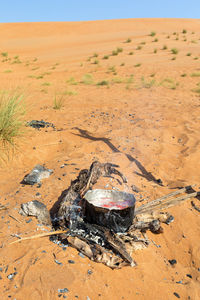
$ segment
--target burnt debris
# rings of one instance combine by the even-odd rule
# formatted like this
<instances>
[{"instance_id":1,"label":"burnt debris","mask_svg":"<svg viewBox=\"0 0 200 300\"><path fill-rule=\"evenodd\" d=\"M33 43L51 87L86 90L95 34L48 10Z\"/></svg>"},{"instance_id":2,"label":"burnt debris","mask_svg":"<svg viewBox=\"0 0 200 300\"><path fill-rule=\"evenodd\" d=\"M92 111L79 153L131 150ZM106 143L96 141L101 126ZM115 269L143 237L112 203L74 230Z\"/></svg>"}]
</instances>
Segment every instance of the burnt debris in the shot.
<instances>
[{"instance_id":1,"label":"burnt debris","mask_svg":"<svg viewBox=\"0 0 200 300\"><path fill-rule=\"evenodd\" d=\"M93 186L101 176L110 177L116 175L120 177L123 183L127 183L125 176L117 170L118 166L110 163L101 163L95 160L89 168L81 170L77 178L71 182L71 184L67 190L63 191L58 201L54 205L51 211L51 219L48 212L39 201L32 201L33 207L28 209L28 215L34 215L39 218L44 216L43 223L46 217L47 224L50 219L53 230L62 229L53 235L50 239L61 246L65 245L69 245L75 248L81 253L96 262L100 262L114 269L127 265L135 266L136 264L131 256L133 251L147 247L150 243L146 233L149 230L154 233L158 234L163 232L162 223L168 224L174 220L170 214L161 210L176 205L185 200L197 196L198 192L187 194L188 189L192 186L183 188L143 205L135 209L135 200L133 195L120 192L108 191L105 193L110 193L109 197L104 195L103 199L97 199L95 190L91 191ZM93 201L88 201L88 195L92 195L94 193ZM114 196L119 195L119 203ZM41 210L41 216L37 210L34 211L35 208ZM26 215L26 204L23 208ZM89 207L92 203L93 208Z\"/></svg>"}]
</instances>

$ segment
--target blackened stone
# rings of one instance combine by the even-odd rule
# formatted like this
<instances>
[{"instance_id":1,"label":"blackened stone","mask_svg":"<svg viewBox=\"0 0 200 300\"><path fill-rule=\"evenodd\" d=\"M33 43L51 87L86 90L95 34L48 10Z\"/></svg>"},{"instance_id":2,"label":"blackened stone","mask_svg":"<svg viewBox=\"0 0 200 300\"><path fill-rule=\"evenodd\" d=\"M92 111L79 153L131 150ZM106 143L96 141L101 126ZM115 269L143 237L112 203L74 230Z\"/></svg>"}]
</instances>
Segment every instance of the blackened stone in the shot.
<instances>
[{"instance_id":1,"label":"blackened stone","mask_svg":"<svg viewBox=\"0 0 200 300\"><path fill-rule=\"evenodd\" d=\"M187 277L192 278L192 275L190 274L186 274Z\"/></svg>"},{"instance_id":2,"label":"blackened stone","mask_svg":"<svg viewBox=\"0 0 200 300\"><path fill-rule=\"evenodd\" d=\"M174 259L170 260L167 261L172 265L177 264L177 261Z\"/></svg>"},{"instance_id":3,"label":"blackened stone","mask_svg":"<svg viewBox=\"0 0 200 300\"><path fill-rule=\"evenodd\" d=\"M73 260L68 260L68 263L73 264L75 264L75 261Z\"/></svg>"},{"instance_id":4,"label":"blackened stone","mask_svg":"<svg viewBox=\"0 0 200 300\"><path fill-rule=\"evenodd\" d=\"M180 295L178 293L174 292L174 295L178 298L180 298Z\"/></svg>"},{"instance_id":5,"label":"blackened stone","mask_svg":"<svg viewBox=\"0 0 200 300\"><path fill-rule=\"evenodd\" d=\"M87 272L89 276L90 275L94 272L93 271L89 269Z\"/></svg>"}]
</instances>

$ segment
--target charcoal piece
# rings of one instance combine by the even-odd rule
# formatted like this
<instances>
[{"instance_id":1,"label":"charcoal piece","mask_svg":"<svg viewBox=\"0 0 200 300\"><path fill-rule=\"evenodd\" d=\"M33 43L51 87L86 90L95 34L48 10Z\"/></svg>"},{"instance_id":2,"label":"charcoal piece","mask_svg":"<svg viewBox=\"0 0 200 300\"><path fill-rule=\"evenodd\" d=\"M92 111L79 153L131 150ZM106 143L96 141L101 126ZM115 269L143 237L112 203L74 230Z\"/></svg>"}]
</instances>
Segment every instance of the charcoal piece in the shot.
<instances>
[{"instance_id":1,"label":"charcoal piece","mask_svg":"<svg viewBox=\"0 0 200 300\"><path fill-rule=\"evenodd\" d=\"M35 120L31 120L33 121L27 122L27 126L32 127L36 129L45 128L46 126L46 128L50 127L55 128L55 125L52 123L46 122L42 120L41 121Z\"/></svg>"},{"instance_id":2,"label":"charcoal piece","mask_svg":"<svg viewBox=\"0 0 200 300\"><path fill-rule=\"evenodd\" d=\"M34 200L23 204L21 204L21 208L19 211L20 214L24 216L35 216L38 220L41 223L45 225L51 225L50 215L49 212L44 204L36 200Z\"/></svg>"},{"instance_id":3,"label":"charcoal piece","mask_svg":"<svg viewBox=\"0 0 200 300\"><path fill-rule=\"evenodd\" d=\"M178 262L174 259L170 260L167 261L172 265L176 264Z\"/></svg>"},{"instance_id":4,"label":"charcoal piece","mask_svg":"<svg viewBox=\"0 0 200 300\"><path fill-rule=\"evenodd\" d=\"M42 179L47 178L53 173L53 170L48 169L43 166L39 165L36 165L30 173L25 176L21 183L22 184L33 185L37 183L39 184Z\"/></svg>"},{"instance_id":5,"label":"charcoal piece","mask_svg":"<svg viewBox=\"0 0 200 300\"><path fill-rule=\"evenodd\" d=\"M135 203L135 199L133 195L128 193L120 192L112 190L105 190L98 189L89 191L84 195L85 201L85 217L88 222L96 224L107 227L115 232L124 232L128 230L132 223L134 214Z\"/></svg>"}]
</instances>

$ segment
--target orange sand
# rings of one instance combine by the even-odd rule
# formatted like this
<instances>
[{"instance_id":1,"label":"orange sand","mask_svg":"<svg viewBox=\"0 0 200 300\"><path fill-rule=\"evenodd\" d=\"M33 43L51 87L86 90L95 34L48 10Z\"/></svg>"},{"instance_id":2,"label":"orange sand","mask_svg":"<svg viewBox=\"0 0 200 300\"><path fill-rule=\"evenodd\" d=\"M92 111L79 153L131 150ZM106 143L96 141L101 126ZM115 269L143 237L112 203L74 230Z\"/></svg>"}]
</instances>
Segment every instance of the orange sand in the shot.
<instances>
[{"instance_id":1,"label":"orange sand","mask_svg":"<svg viewBox=\"0 0 200 300\"><path fill-rule=\"evenodd\" d=\"M19 139L19 147L14 156L1 165L0 174L1 189L0 196L0 203L9 207L8 211L0 211L1 228L0 233L0 255L1 299L34 300L58 299L58 288L68 288L67 299L96 299L111 300L129 299L168 300L177 299L173 292L179 293L181 299L200 300L200 260L199 256L200 214L191 207L190 200L169 210L176 220L168 226L164 225L164 233L159 235L148 233L149 239L155 241L146 249L132 254L138 265L134 268L128 267L114 271L105 266L80 257L75 249L69 248L65 251L45 238L8 245L16 239L15 234L19 234L24 237L43 232L33 217L31 223L17 213L21 203L36 199L45 203L50 210L62 192L78 174L79 169L87 168L96 159L120 164L120 170L128 177L129 188L133 183L143 191L136 195L138 206L141 197L151 200L172 191L172 188L193 184L199 189L200 170L198 166L200 157L199 146L200 95L192 90L199 87L200 77L192 77L193 72L200 75L200 20L180 19L129 19L91 22L0 24L0 52L8 52L8 61L2 62L3 56L0 61L0 72L1 92L16 89L24 93L28 111L26 117L27 122L33 119L42 120L54 123L59 131L29 129L23 139ZM44 180L41 188L20 185L20 181L37 163L44 164L55 171L50 178ZM164 186L159 186L138 174L142 174L141 165L157 179L162 179ZM65 100L64 106L59 110L52 109L55 94ZM87 130L91 136L97 138L92 140L81 137L78 129ZM118 47L124 50L117 55L103 60L104 55L109 55ZM109 85L96 86L96 83L104 80L109 81ZM177 259L177 264L173 267L168 263L168 259ZM17 274L12 281L6 277L16 270ZM57 265L54 261L53 252L63 265ZM92 84L87 84L88 77L84 74L91 74ZM171 52L172 47L180 51L175 56ZM63 163L73 164L60 169ZM69 259L74 260L76 264L68 264ZM155 36L148 35L153 31L157 32ZM130 37L131 43L124 43ZM198 206L199 199L193 199ZM88 276L88 270L92 270L92 274ZM92 57L96 52L99 57ZM184 284L177 284L181 279ZM187 30L186 34L182 33L183 29ZM165 44L167 49L161 50Z\"/></svg>"}]
</instances>

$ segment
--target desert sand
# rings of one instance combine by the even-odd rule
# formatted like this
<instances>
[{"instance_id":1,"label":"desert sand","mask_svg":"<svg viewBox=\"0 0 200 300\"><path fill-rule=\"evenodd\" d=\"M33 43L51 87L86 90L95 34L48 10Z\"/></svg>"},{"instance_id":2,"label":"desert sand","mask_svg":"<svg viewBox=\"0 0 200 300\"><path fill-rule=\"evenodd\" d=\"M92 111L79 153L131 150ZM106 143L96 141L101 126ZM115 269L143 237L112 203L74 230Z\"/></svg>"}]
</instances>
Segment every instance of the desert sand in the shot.
<instances>
[{"instance_id":1,"label":"desert sand","mask_svg":"<svg viewBox=\"0 0 200 300\"><path fill-rule=\"evenodd\" d=\"M133 184L139 188L141 192L135 194L137 201L136 206L141 205L144 198L149 201L187 185L196 184L195 190L200 189L199 147L200 143L199 131L200 117L200 20L184 19L127 19L85 22L31 23L0 24L0 53L7 53L6 57L0 54L0 92L16 90L23 94L27 109L26 121L41 120L51 122L56 126L56 130L27 128L24 136L17 141L18 146L14 153L0 163L0 204L6 205L9 209L0 211L1 228L0 233L0 267L1 299L34 300L59 299L58 289L68 288L68 292L63 295L70 299L110 300L131 299L147 300L200 299L200 246L199 242L200 230L200 213L192 207L190 200L168 210L174 217L174 222L169 225L163 225L164 233L157 235L148 232L151 243L148 248L133 253L132 257L137 263L136 267L125 267L119 270L112 270L105 266L81 257L75 249L69 247L65 250L45 238L30 240L14 244L9 244L17 239L17 235L24 237L42 233L50 229L39 225L35 217L24 217L18 214L21 203L33 200L41 201L50 209L62 193L76 177L81 169L88 168L94 160L119 164L120 170L128 179L129 193ZM20 184L25 174L29 173L36 164L43 164L54 172L48 179L44 179L40 188ZM59 109L53 109L55 96L57 100L62 99L64 105ZM151 180L150 173L157 179L162 179L163 187ZM81 130L85 130L92 138L81 137ZM168 260L176 259L177 263L172 267ZM200 207L199 199L192 199L196 205ZM11 281L7 276L17 272ZM55 264L54 257L63 264ZM113 53L118 47L117 56Z\"/></svg>"}]
</instances>

